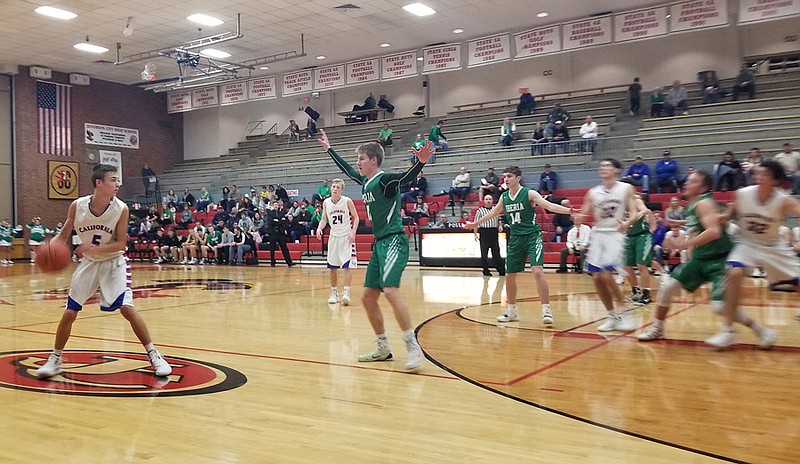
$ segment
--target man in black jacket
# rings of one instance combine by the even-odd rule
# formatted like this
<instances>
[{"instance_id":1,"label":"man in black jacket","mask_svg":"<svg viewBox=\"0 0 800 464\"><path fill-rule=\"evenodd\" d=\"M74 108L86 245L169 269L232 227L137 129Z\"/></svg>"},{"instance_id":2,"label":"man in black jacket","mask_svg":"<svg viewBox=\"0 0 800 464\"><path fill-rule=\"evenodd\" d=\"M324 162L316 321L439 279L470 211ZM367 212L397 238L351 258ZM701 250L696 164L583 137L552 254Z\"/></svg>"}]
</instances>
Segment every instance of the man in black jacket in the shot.
<instances>
[{"instance_id":1,"label":"man in black jacket","mask_svg":"<svg viewBox=\"0 0 800 464\"><path fill-rule=\"evenodd\" d=\"M270 246L270 258L272 267L276 267L275 252L276 246L280 246L286 264L290 267L294 265L291 258L287 245L288 231L289 224L280 212L278 201L272 204L275 209L268 211L266 224L268 229Z\"/></svg>"}]
</instances>

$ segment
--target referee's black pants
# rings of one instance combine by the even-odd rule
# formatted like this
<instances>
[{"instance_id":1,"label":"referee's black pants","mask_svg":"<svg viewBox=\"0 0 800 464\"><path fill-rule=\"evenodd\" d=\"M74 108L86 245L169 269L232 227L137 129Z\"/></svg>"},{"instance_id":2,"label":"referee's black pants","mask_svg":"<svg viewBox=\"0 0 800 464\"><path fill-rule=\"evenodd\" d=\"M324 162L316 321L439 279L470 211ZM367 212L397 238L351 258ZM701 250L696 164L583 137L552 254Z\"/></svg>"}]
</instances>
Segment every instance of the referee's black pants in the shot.
<instances>
[{"instance_id":1,"label":"referee's black pants","mask_svg":"<svg viewBox=\"0 0 800 464\"><path fill-rule=\"evenodd\" d=\"M484 274L489 275L488 251L491 249L494 265L500 275L505 275L505 265L500 254L499 243L498 239L499 235L498 229L494 228L479 228L478 230L481 256L481 262Z\"/></svg>"}]
</instances>

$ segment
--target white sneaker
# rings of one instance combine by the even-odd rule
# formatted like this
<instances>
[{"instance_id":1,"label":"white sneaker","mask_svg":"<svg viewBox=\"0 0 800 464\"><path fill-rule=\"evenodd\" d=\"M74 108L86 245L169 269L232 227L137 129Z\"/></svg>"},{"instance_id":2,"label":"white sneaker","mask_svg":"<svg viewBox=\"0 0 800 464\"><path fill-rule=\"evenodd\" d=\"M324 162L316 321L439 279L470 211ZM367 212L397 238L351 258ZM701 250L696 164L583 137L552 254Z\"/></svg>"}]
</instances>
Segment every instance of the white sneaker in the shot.
<instances>
[{"instance_id":1,"label":"white sneaker","mask_svg":"<svg viewBox=\"0 0 800 464\"><path fill-rule=\"evenodd\" d=\"M336 289L332 289L331 293L327 301L328 304L335 304L339 301L338 294L338 290Z\"/></svg>"},{"instance_id":2,"label":"white sneaker","mask_svg":"<svg viewBox=\"0 0 800 464\"><path fill-rule=\"evenodd\" d=\"M344 290L340 300L342 305L345 306L349 306L350 304L350 295L348 290Z\"/></svg>"},{"instance_id":3,"label":"white sneaker","mask_svg":"<svg viewBox=\"0 0 800 464\"><path fill-rule=\"evenodd\" d=\"M660 340L665 339L665 336L663 328L658 328L654 325L651 325L647 331L643 333L638 336L638 340L643 342Z\"/></svg>"},{"instance_id":4,"label":"white sneaker","mask_svg":"<svg viewBox=\"0 0 800 464\"><path fill-rule=\"evenodd\" d=\"M757 332L759 339L759 348L764 349L770 349L773 345L777 337L777 333L774 330L764 327Z\"/></svg>"},{"instance_id":5,"label":"white sneaker","mask_svg":"<svg viewBox=\"0 0 800 464\"><path fill-rule=\"evenodd\" d=\"M716 348L721 349L727 348L736 343L736 335L733 331L726 329L722 329L722 330L705 341L705 344Z\"/></svg>"},{"instance_id":6,"label":"white sneaker","mask_svg":"<svg viewBox=\"0 0 800 464\"><path fill-rule=\"evenodd\" d=\"M170 375L172 373L172 369L170 365L166 362L160 353L156 350L151 350L153 351L148 352L148 356L156 376L162 377Z\"/></svg>"},{"instance_id":7,"label":"white sneaker","mask_svg":"<svg viewBox=\"0 0 800 464\"><path fill-rule=\"evenodd\" d=\"M376 349L368 353L358 356L358 362L372 362L390 360L393 358L392 352L387 346L383 346L379 344Z\"/></svg>"},{"instance_id":8,"label":"white sneaker","mask_svg":"<svg viewBox=\"0 0 800 464\"><path fill-rule=\"evenodd\" d=\"M504 313L495 319L499 322L513 322L519 320L518 311L514 309L508 310Z\"/></svg>"},{"instance_id":9,"label":"white sneaker","mask_svg":"<svg viewBox=\"0 0 800 464\"><path fill-rule=\"evenodd\" d=\"M622 318L618 315L616 316L608 315L605 322L599 326L597 330L601 332L616 331L621 330L622 322Z\"/></svg>"},{"instance_id":10,"label":"white sneaker","mask_svg":"<svg viewBox=\"0 0 800 464\"><path fill-rule=\"evenodd\" d=\"M542 323L545 325L553 325L554 323L554 319L550 310L544 310L542 314Z\"/></svg>"},{"instance_id":11,"label":"white sneaker","mask_svg":"<svg viewBox=\"0 0 800 464\"><path fill-rule=\"evenodd\" d=\"M417 341L416 336L412 336L412 338L403 340L407 343L406 344L408 353L406 362L405 367L408 370L415 370L421 367L425 359L424 354L422 350Z\"/></svg>"},{"instance_id":12,"label":"white sneaker","mask_svg":"<svg viewBox=\"0 0 800 464\"><path fill-rule=\"evenodd\" d=\"M62 373L62 356L54 354L50 354L47 362L36 371L36 376L41 379L42 378L47 378Z\"/></svg>"}]
</instances>

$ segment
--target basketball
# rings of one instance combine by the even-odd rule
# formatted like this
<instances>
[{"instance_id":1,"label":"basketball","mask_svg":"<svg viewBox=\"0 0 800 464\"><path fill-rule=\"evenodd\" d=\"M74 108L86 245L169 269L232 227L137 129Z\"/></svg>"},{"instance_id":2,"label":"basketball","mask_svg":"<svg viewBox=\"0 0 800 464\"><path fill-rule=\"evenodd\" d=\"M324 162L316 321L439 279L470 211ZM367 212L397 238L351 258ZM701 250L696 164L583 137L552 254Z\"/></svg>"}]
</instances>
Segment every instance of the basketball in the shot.
<instances>
[{"instance_id":1,"label":"basketball","mask_svg":"<svg viewBox=\"0 0 800 464\"><path fill-rule=\"evenodd\" d=\"M67 245L61 242L50 241L40 246L37 251L35 261L36 265L42 272L49 273L54 273L59 272L66 268L71 263L71 251Z\"/></svg>"}]
</instances>

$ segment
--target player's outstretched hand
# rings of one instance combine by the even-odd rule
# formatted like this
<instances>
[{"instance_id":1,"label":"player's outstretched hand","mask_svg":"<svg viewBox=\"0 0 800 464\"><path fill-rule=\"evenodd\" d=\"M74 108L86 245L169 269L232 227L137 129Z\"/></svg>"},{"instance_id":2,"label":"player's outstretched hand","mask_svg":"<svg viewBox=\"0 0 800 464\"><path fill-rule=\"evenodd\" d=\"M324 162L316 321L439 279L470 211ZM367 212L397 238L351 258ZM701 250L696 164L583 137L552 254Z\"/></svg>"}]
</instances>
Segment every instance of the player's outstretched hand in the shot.
<instances>
[{"instance_id":1,"label":"player's outstretched hand","mask_svg":"<svg viewBox=\"0 0 800 464\"><path fill-rule=\"evenodd\" d=\"M331 145L325 132L323 128L319 130L320 134L319 141L322 146L326 151L330 149Z\"/></svg>"},{"instance_id":2,"label":"player's outstretched hand","mask_svg":"<svg viewBox=\"0 0 800 464\"><path fill-rule=\"evenodd\" d=\"M414 155L423 163L427 163L431 156L435 151L434 144L430 141L428 141L419 149L412 148L411 150Z\"/></svg>"}]
</instances>

